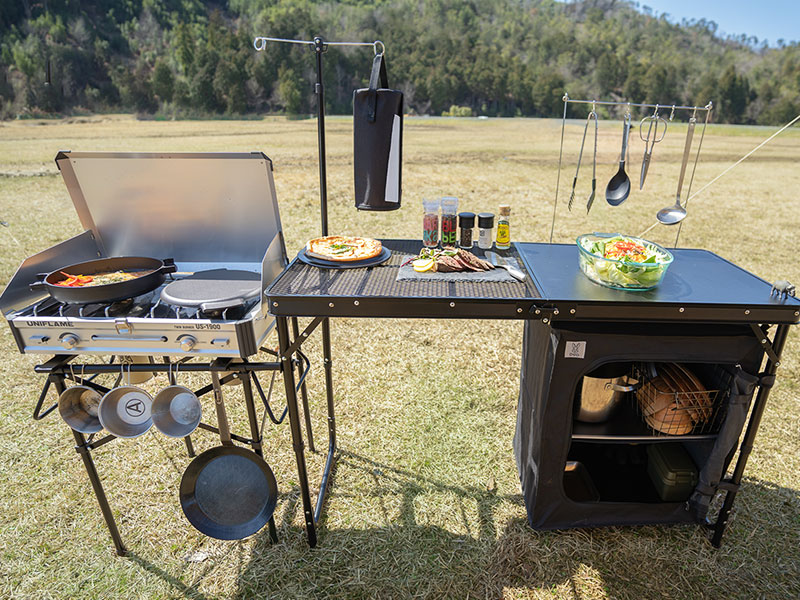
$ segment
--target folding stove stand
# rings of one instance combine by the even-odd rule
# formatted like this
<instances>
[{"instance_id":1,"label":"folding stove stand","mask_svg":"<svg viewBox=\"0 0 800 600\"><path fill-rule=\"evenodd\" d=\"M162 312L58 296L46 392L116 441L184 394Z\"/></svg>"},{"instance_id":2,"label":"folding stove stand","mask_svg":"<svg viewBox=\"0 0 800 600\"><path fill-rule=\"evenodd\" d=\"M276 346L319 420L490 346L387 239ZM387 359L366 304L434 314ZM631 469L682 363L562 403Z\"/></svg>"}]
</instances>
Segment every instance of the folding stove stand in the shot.
<instances>
[{"instance_id":1,"label":"folding stove stand","mask_svg":"<svg viewBox=\"0 0 800 600\"><path fill-rule=\"evenodd\" d=\"M419 252L419 241L389 240L383 242L394 254L387 262L375 267L337 270L327 270L309 266L295 258L267 290L270 313L276 317L281 361L287 361L320 323L326 325L329 317L519 319L554 326L575 321L602 323L693 323L710 327L735 323L749 325L768 357L732 477L717 488L727 493L716 522L706 524L714 531L712 543L719 546L766 403L790 326L800 321L800 302L793 298L781 298L771 293L769 284L708 251L675 249L676 259L658 290L644 293L612 291L590 282L579 270L574 245L532 244L513 244L510 254L520 259L530 277L523 282L496 283L423 281L395 281L404 259ZM292 369L283 368L284 380L309 546L317 545L316 525L325 499L336 444L333 405L329 387L328 408L329 450L315 509L312 505ZM301 316L314 318L304 331L290 339L288 319ZM778 325L771 341L768 337L769 323ZM326 357L326 375L330 375L329 353Z\"/></svg>"},{"instance_id":2,"label":"folding stove stand","mask_svg":"<svg viewBox=\"0 0 800 600\"><path fill-rule=\"evenodd\" d=\"M231 434L232 440L248 446L258 455L263 457L261 435L253 391L254 383L269 415L274 423L279 424L284 420L287 410L278 418L273 414L255 373L266 371L281 371L292 380L292 428L299 427L296 393L300 392L305 410L307 430L310 445L313 451L313 439L307 401L305 378L309 370L309 360L300 352L283 353L280 362L250 362L244 359L219 358L209 362L170 362L168 357L163 363L117 365L96 363L75 364L71 362L77 356L69 355L56 355L46 362L35 367L35 372L46 375L47 379L36 404L33 415L34 420L40 420L58 408L57 402L43 411L43 406L52 385L59 395L67 389L67 380L72 380L77 385L85 385L105 394L109 389L94 382L95 375L152 372L167 373L173 386L177 372L229 373L218 380L220 384L228 383L238 377L242 383L250 430L250 438ZM118 555L123 556L127 553L90 452L118 438L110 434L95 440L95 433L88 436L72 429L76 444L75 449L81 457ZM199 397L213 392L217 402L223 401L221 384L216 390L213 382L193 392ZM271 541L277 542L277 532L273 516L268 523ZM189 457L195 457L191 436L187 435L184 439ZM220 428L201 422L198 428L219 434ZM297 319L292 319L293 332L296 338L298 334ZM297 365L298 379L295 385L294 369ZM267 349L261 348L265 352L278 355Z\"/></svg>"}]
</instances>

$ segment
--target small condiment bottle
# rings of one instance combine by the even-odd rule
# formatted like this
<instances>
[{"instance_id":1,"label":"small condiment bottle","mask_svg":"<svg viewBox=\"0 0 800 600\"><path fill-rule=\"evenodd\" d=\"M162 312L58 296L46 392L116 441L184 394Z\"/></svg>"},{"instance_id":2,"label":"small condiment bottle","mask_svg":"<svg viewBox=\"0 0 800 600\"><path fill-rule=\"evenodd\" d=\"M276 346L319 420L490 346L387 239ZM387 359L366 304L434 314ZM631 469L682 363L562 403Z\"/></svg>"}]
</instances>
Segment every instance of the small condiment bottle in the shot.
<instances>
[{"instance_id":1,"label":"small condiment bottle","mask_svg":"<svg viewBox=\"0 0 800 600\"><path fill-rule=\"evenodd\" d=\"M441 197L441 204L442 211L441 220L441 243L443 247L448 246L456 247L457 243L457 216L458 198L454 197Z\"/></svg>"},{"instance_id":2,"label":"small condiment bottle","mask_svg":"<svg viewBox=\"0 0 800 600\"><path fill-rule=\"evenodd\" d=\"M460 237L460 247L466 249L471 249L473 246L473 231L475 224L475 214L470 212L462 212L457 216L459 217Z\"/></svg>"},{"instance_id":3,"label":"small condiment bottle","mask_svg":"<svg viewBox=\"0 0 800 600\"><path fill-rule=\"evenodd\" d=\"M439 242L439 211L440 203L439 199L427 199L423 198L423 207L424 211L423 224L423 246L428 247L436 247Z\"/></svg>"},{"instance_id":4,"label":"small condiment bottle","mask_svg":"<svg viewBox=\"0 0 800 600\"><path fill-rule=\"evenodd\" d=\"M499 212L496 236L496 248L501 249L506 249L510 248L510 228L509 221L511 209L509 205L501 205L499 208Z\"/></svg>"},{"instance_id":5,"label":"small condiment bottle","mask_svg":"<svg viewBox=\"0 0 800 600\"><path fill-rule=\"evenodd\" d=\"M478 220L479 235L478 240L478 247L482 249L491 249L493 245L493 241L494 213L478 213Z\"/></svg>"}]
</instances>

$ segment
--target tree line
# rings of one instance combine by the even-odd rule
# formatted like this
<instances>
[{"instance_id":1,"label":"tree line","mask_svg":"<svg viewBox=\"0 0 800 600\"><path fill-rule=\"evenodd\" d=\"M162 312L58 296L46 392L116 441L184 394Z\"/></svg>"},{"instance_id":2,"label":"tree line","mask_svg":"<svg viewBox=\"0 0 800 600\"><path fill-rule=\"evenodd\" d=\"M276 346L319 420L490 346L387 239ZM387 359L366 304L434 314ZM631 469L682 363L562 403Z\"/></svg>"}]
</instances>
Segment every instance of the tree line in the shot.
<instances>
[{"instance_id":1,"label":"tree line","mask_svg":"<svg viewBox=\"0 0 800 600\"><path fill-rule=\"evenodd\" d=\"M169 117L239 116L275 113L303 115L314 111L315 58L309 46L274 43L261 53L252 48L255 35L311 40L317 34L331 41L384 41L390 86L404 90L407 110L417 114L481 114L491 116L562 116L564 90L574 97L701 105L714 100L716 122L780 124L800 113L800 46L797 42L771 47L745 36L721 38L714 23L706 20L676 22L626 0L576 0L567 4L550 0L349 0L334 3L311 0L98 0L87 4L78 0L6 0L0 8L0 118L126 111ZM324 75L328 113L350 113L353 91L368 84L372 49L330 47L326 53Z\"/></svg>"}]
</instances>

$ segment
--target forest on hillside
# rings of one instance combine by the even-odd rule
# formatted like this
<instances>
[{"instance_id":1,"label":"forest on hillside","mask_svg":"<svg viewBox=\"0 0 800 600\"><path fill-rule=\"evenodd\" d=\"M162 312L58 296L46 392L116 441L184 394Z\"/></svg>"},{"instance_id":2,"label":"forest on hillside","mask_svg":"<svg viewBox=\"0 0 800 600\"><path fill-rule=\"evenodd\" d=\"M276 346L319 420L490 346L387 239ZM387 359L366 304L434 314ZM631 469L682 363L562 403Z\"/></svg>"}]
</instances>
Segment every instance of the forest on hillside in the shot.
<instances>
[{"instance_id":1,"label":"forest on hillside","mask_svg":"<svg viewBox=\"0 0 800 600\"><path fill-rule=\"evenodd\" d=\"M800 113L800 43L769 47L753 38L721 38L713 21L674 22L634 2L623 0L576 0L566 3L547 0L347 0L339 2L308 0L101 0L3 0L0 9L0 118L28 117L120 111L171 118L260 115L269 113L306 114L314 111L314 55L309 46L270 44L265 52L254 52L253 38L257 35L310 40L317 34L330 41L384 41L390 86L404 90L407 112L438 115L460 106L460 114L499 116L561 116L563 91L574 97L704 105L713 99L715 122L780 124ZM333 114L351 113L352 91L367 84L372 56L371 48L330 48L325 57L326 109Z\"/></svg>"}]
</instances>

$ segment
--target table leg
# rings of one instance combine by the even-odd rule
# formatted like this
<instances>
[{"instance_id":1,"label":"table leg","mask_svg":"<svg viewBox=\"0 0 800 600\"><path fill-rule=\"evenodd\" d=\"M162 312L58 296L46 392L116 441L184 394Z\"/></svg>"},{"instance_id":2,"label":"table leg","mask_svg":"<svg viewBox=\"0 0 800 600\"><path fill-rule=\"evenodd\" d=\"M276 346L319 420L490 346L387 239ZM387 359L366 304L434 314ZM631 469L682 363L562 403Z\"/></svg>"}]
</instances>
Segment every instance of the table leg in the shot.
<instances>
[{"instance_id":1,"label":"table leg","mask_svg":"<svg viewBox=\"0 0 800 600\"><path fill-rule=\"evenodd\" d=\"M326 394L328 421L329 445L327 457L316 505L314 517L315 521L319 520L326 495L329 478L332 467L334 455L336 448L336 430L334 410L332 371L331 341L330 336L330 321L326 318L322 323L322 330L323 352L326 387Z\"/></svg>"},{"instance_id":2,"label":"table leg","mask_svg":"<svg viewBox=\"0 0 800 600\"><path fill-rule=\"evenodd\" d=\"M314 443L311 419L308 402L308 395L305 381L303 381L300 392L302 400L305 421L306 433L308 440L309 448L311 452L316 452ZM296 341L300 337L298 321L297 317L292 317L291 319L292 327L293 337ZM298 377L302 377L302 364L298 363Z\"/></svg>"},{"instance_id":3,"label":"table leg","mask_svg":"<svg viewBox=\"0 0 800 600\"><path fill-rule=\"evenodd\" d=\"M780 363L780 359L789 331L789 325L779 325L772 341L772 348L778 360L768 359L765 371L765 375L762 379L753 407L751 416L740 448L740 452L730 481L732 485L726 494L716 522L713 526L714 533L712 539L712 546L720 547L723 534L726 528L737 490L740 486L744 470L755 439L773 382L774 376Z\"/></svg>"},{"instance_id":4,"label":"table leg","mask_svg":"<svg viewBox=\"0 0 800 600\"><path fill-rule=\"evenodd\" d=\"M279 341L279 345L281 356L281 367L285 387L290 426L298 470L298 478L309 546L314 547L317 541L316 525L312 508L306 463L304 453L304 445L302 436L295 384L294 370L290 356L285 356L284 352L289 348L290 344L288 325L286 317L276 317L276 325Z\"/></svg>"}]
</instances>

